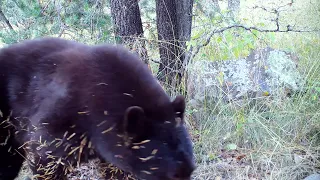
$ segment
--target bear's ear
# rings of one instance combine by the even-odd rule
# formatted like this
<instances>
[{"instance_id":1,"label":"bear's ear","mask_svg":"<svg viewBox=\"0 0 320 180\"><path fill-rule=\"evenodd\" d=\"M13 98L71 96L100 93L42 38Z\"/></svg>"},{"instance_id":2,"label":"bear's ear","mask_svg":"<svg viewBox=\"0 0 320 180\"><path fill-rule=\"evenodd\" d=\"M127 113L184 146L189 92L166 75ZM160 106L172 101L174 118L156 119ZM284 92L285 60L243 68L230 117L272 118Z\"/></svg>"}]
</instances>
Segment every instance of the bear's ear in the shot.
<instances>
[{"instance_id":1,"label":"bear's ear","mask_svg":"<svg viewBox=\"0 0 320 180\"><path fill-rule=\"evenodd\" d=\"M132 106L126 109L128 110L125 111L124 120L124 133L131 136L133 135L134 136L136 135L144 129L144 127L146 119L144 111L141 107L137 106Z\"/></svg>"},{"instance_id":2,"label":"bear's ear","mask_svg":"<svg viewBox=\"0 0 320 180\"><path fill-rule=\"evenodd\" d=\"M178 96L173 100L172 105L177 116L181 118L183 118L183 116L185 112L185 100L184 96L180 95Z\"/></svg>"}]
</instances>

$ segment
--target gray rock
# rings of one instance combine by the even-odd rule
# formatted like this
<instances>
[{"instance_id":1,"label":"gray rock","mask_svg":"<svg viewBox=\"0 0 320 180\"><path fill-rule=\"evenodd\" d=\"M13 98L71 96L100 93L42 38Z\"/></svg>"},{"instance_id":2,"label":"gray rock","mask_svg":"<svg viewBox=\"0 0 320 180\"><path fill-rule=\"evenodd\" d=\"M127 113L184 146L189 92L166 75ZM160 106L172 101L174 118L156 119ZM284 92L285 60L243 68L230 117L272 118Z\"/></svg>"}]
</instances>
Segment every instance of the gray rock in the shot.
<instances>
[{"instance_id":1,"label":"gray rock","mask_svg":"<svg viewBox=\"0 0 320 180\"><path fill-rule=\"evenodd\" d=\"M309 176L304 179L305 180L320 180L320 174L313 174Z\"/></svg>"},{"instance_id":2,"label":"gray rock","mask_svg":"<svg viewBox=\"0 0 320 180\"><path fill-rule=\"evenodd\" d=\"M190 100L192 106L196 107L200 107L205 100L221 101L225 102L238 101L248 97L251 98L257 98L265 96L269 96L278 95L283 92L299 91L303 85L302 77L297 68L298 57L293 54L267 47L263 49L253 51L248 57L236 60L220 61L197 61L189 65L187 69L188 69L187 89Z\"/></svg>"}]
</instances>

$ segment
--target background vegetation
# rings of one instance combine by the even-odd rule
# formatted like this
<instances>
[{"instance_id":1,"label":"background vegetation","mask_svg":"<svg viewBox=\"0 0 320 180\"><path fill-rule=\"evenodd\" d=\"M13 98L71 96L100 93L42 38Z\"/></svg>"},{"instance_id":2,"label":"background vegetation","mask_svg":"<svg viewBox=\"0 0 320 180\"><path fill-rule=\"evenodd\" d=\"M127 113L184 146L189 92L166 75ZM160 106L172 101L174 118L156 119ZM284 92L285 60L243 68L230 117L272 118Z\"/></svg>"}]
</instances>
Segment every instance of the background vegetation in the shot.
<instances>
[{"instance_id":1,"label":"background vegetation","mask_svg":"<svg viewBox=\"0 0 320 180\"><path fill-rule=\"evenodd\" d=\"M268 111L260 111L261 106L236 108L231 104L218 103L214 104L202 104L206 107L199 126L194 126L189 114L198 109L188 108L188 124L192 134L198 167L194 175L194 179L301 179L320 170L320 84L320 0L312 0L307 1L299 0L241 0L239 9L229 8L227 0L194 0L193 5L191 39L187 41L185 49L191 56L190 61L205 60L215 61L241 58L247 56L251 50L267 46L292 52L297 54L299 58L299 70L303 75L306 82L305 91L288 98L267 98L263 100L268 106ZM88 44L107 43L117 43L110 7L110 2L106 0L1 0L0 4L0 47L28 39L46 36L53 36L76 40ZM152 71L156 74L158 70L160 59L156 18L155 1L140 0L139 4L143 30L143 36L136 37L137 42L143 40L148 53L149 64ZM166 86L168 93L173 90ZM183 82L179 87L184 90Z\"/></svg>"}]
</instances>

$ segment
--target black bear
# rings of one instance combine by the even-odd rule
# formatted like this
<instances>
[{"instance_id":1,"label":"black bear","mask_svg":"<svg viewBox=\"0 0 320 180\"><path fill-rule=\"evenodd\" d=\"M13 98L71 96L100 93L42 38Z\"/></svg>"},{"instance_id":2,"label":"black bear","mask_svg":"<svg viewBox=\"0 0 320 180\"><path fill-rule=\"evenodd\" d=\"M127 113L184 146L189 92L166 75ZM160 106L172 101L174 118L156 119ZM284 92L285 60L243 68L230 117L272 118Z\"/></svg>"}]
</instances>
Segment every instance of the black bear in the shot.
<instances>
[{"instance_id":1,"label":"black bear","mask_svg":"<svg viewBox=\"0 0 320 180\"><path fill-rule=\"evenodd\" d=\"M140 179L160 180L181 179L190 179L195 167L192 145L187 131L184 125L185 101L182 96L178 96L172 101L139 58L122 47L104 44L91 46L73 41L50 37L41 39L29 40L0 49L0 108L1 112L0 133L0 179L10 180L16 177L21 167L22 162L27 158L35 179L65 179L68 172L81 163L91 158L97 157L106 162L113 164L118 168L126 172L131 173Z\"/></svg>"}]
</instances>

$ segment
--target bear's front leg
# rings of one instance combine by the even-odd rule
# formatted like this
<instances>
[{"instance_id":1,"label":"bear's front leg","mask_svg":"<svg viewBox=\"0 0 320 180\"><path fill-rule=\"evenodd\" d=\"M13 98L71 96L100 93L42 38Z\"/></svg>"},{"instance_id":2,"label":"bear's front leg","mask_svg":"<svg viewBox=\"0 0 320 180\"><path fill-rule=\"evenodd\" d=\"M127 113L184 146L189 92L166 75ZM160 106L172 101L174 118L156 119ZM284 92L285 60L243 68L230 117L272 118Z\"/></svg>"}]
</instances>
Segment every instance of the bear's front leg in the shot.
<instances>
[{"instance_id":1,"label":"bear's front leg","mask_svg":"<svg viewBox=\"0 0 320 180\"><path fill-rule=\"evenodd\" d=\"M24 148L26 152L29 165L33 173L33 180L62 180L67 179L67 175L73 168L77 163L79 152L81 148L78 144L78 141L69 141L73 133L65 133L61 135L56 135L48 134L48 131L44 130L39 130L33 134L29 141L25 143Z\"/></svg>"},{"instance_id":2,"label":"bear's front leg","mask_svg":"<svg viewBox=\"0 0 320 180\"><path fill-rule=\"evenodd\" d=\"M102 162L104 163L100 163L100 167L101 165L105 170L104 179L107 180L136 180L137 178L133 175L131 173L125 172L121 170L112 164L109 163L105 163L103 160Z\"/></svg>"},{"instance_id":3,"label":"bear's front leg","mask_svg":"<svg viewBox=\"0 0 320 180\"><path fill-rule=\"evenodd\" d=\"M60 180L66 179L66 173L63 171L66 171L66 162L67 162L64 156L59 155L53 152L58 150L53 146L50 145L46 146L41 145L37 144L33 144L31 149L26 151L27 156L28 154L28 162L33 174L32 179L35 180Z\"/></svg>"}]
</instances>

